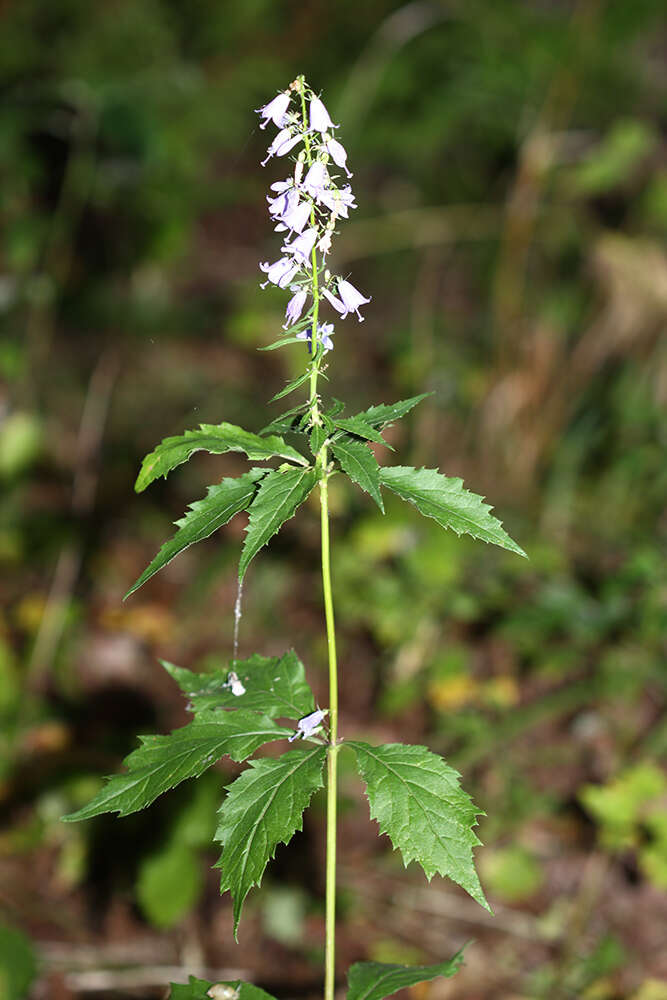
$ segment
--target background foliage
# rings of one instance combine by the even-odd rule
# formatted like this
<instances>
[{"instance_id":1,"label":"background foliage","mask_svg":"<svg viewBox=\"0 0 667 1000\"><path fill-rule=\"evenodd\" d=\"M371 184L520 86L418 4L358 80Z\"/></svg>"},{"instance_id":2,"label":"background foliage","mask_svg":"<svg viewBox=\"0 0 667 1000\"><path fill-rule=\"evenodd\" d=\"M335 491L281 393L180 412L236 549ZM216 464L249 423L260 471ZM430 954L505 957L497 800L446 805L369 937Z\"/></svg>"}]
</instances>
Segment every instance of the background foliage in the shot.
<instances>
[{"instance_id":1,"label":"background foliage","mask_svg":"<svg viewBox=\"0 0 667 1000\"><path fill-rule=\"evenodd\" d=\"M0 481L0 872L0 967L8 996L73 996L160 996L166 967L249 977L276 995L316 994L323 919L322 823L316 811L290 850L280 849L261 905L249 898L239 948L231 944L232 908L219 900L210 843L218 791L234 775L214 770L196 792L184 785L140 816L64 827L56 817L85 803L136 744L135 734L182 724L180 700L156 662L161 655L194 669L221 666L230 654L240 516L195 552L183 554L123 606L121 598L221 460L231 476L244 468L238 456L198 460L139 499L131 493L140 458L161 438L187 426L224 419L258 430L269 418L263 402L300 370L299 351L256 353L275 338L285 305L279 293L258 291L258 265L272 242L262 198L273 167L259 168L264 139L252 110L303 71L342 123L360 207L337 241L337 270L350 266L373 299L365 325L338 332L331 390L360 408L429 390L435 393L394 431L401 462L438 467L492 500L531 562L444 533L396 499L385 520L370 500L332 485L335 596L341 632L343 734L362 739L429 743L466 774L466 786L489 815L480 826L482 879L497 916L488 919L450 885L398 879L400 862L374 834L358 783L348 776L342 823L341 961L438 962L474 937L459 975L422 988L442 997L664 998L667 865L665 677L665 404L667 397L667 307L664 10L659 0L368 2L122 0L114 5L23 0L3 6L0 39L0 206ZM240 653L280 654L292 643L324 691L316 515L305 512L251 565L246 582Z\"/></svg>"}]
</instances>

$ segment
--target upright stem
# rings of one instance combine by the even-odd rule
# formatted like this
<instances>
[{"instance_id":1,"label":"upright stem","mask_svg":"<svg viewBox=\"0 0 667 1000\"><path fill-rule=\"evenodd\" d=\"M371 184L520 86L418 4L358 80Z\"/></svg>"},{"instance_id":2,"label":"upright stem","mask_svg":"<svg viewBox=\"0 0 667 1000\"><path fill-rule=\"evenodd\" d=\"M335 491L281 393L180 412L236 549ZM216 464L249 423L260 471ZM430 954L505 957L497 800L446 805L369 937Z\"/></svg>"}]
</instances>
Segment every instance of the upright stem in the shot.
<instances>
[{"instance_id":1,"label":"upright stem","mask_svg":"<svg viewBox=\"0 0 667 1000\"><path fill-rule=\"evenodd\" d=\"M329 716L330 738L327 761L326 883L325 978L324 1000L334 1000L335 980L336 856L337 838L337 797L338 715L338 685L335 628L330 565L330 545L328 503L328 448L323 444L317 459L321 507L321 560L329 671ZM313 352L310 377L310 418L313 426L321 424L317 386L322 353L317 340L317 331L320 295L317 255L314 246L311 254L313 304L311 345ZM304 140L307 165L313 164L308 134L304 80L300 77L301 108L304 130ZM311 226L317 225L314 206L311 213Z\"/></svg>"}]
</instances>

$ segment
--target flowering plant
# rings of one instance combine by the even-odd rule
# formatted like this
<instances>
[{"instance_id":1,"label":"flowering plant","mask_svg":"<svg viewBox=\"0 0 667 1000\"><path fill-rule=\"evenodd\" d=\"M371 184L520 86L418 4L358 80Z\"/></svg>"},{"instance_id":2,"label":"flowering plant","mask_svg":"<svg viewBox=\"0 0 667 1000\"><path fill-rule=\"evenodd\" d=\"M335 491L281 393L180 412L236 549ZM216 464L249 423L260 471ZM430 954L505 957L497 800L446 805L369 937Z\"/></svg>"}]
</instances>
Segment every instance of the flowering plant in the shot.
<instances>
[{"instance_id":1,"label":"flowering plant","mask_svg":"<svg viewBox=\"0 0 667 1000\"><path fill-rule=\"evenodd\" d=\"M239 567L239 584L254 556L318 486L320 499L322 580L329 667L329 705L317 707L302 664L292 650L279 657L233 658L229 668L201 675L165 662L164 667L185 694L194 720L169 735L142 737L140 747L125 760L126 772L111 778L91 802L65 819L83 820L108 811L123 816L143 808L186 778L199 776L225 754L240 763L269 741L285 741L281 756L256 758L227 789L214 839L221 845L221 891L232 893L235 935L247 894L260 880L276 849L302 827L302 814L327 773L325 1000L333 1000L336 979L335 942L337 767L340 750L352 751L366 788L371 814L407 863L416 859L429 879L436 873L450 878L489 909L472 861L478 810L460 786L458 774L441 757L422 746L372 745L338 736L338 675L330 564L328 480L341 473L372 497L384 514L382 487L390 490L441 525L524 555L480 498L437 470L379 465L368 443L388 446L381 431L408 413L425 395L376 406L346 417L339 401L326 405L319 391L326 356L333 348L334 325L319 314L326 304L344 319L352 312L362 322L361 307L371 302L347 278L331 274L326 264L337 226L356 205L350 185L346 151L335 136L337 128L318 95L301 78L259 110L262 129L272 122L278 129L264 161L293 154L289 177L270 184L269 215L284 240L278 260L259 264L267 283L290 291L282 335L270 348L306 342L306 370L280 391L275 401L307 385L306 398L255 434L228 423L206 425L166 439L144 459L135 487L139 492L201 450L216 454L241 450L253 462L282 459L277 468L257 467L235 479L224 478L191 506L176 530L125 596L129 596L185 548L205 538L243 510L250 514ZM348 1000L381 1000L403 987L456 972L462 961L462 952L442 964L415 967L360 961L348 971ZM192 977L187 986L173 985L171 997L183 1000L223 997L227 1000L261 1000L268 995L249 983L212 983ZM288 433L298 445L284 441Z\"/></svg>"}]
</instances>

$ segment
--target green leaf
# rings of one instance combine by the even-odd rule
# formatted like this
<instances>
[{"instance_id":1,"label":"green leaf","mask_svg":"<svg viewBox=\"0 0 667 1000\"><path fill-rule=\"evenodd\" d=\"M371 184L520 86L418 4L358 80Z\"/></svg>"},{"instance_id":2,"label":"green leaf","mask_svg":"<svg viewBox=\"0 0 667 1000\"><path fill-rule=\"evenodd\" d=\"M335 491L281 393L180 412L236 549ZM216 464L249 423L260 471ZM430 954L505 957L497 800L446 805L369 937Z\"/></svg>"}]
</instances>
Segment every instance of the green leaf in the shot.
<instances>
[{"instance_id":1,"label":"green leaf","mask_svg":"<svg viewBox=\"0 0 667 1000\"><path fill-rule=\"evenodd\" d=\"M346 474L364 490L370 494L384 514L384 507L380 490L380 468L373 454L365 443L356 440L346 435L342 440L332 442L331 449Z\"/></svg>"},{"instance_id":2,"label":"green leaf","mask_svg":"<svg viewBox=\"0 0 667 1000\"><path fill-rule=\"evenodd\" d=\"M392 490L403 499L414 504L423 515L433 518L443 527L453 529L458 535L466 533L485 542L492 543L525 557L526 553L516 544L504 530L500 521L490 514L491 507L483 502L483 498L465 489L460 478L445 477L436 470L397 466L380 468L380 482Z\"/></svg>"},{"instance_id":3,"label":"green leaf","mask_svg":"<svg viewBox=\"0 0 667 1000\"><path fill-rule=\"evenodd\" d=\"M351 966L348 975L348 985L347 1000L383 1000L401 989L434 979L441 976L450 978L458 971L463 963L463 948L447 962L425 966L410 966L372 962L359 962Z\"/></svg>"},{"instance_id":4,"label":"green leaf","mask_svg":"<svg viewBox=\"0 0 667 1000\"><path fill-rule=\"evenodd\" d=\"M481 814L459 784L460 775L441 758L424 747L393 744L374 747L362 742L351 741L346 744L355 750L360 772L366 784L372 818L378 821L381 833L387 833L395 848L400 850L406 867L413 859L420 863L429 881L435 873L448 877L465 889L482 906L490 910L473 864L472 847L481 843L471 828L477 825L476 817Z\"/></svg>"},{"instance_id":5,"label":"green leaf","mask_svg":"<svg viewBox=\"0 0 667 1000\"><path fill-rule=\"evenodd\" d=\"M14 927L0 923L0 1000L25 1000L31 984L37 975L37 961L34 949L31 941L23 932Z\"/></svg>"},{"instance_id":6,"label":"green leaf","mask_svg":"<svg viewBox=\"0 0 667 1000\"><path fill-rule=\"evenodd\" d=\"M308 496L317 482L317 474L313 468L302 469L282 468L277 470L270 471L263 481L249 510L249 522L246 528L247 533L239 566L239 579L242 580L249 564L256 554L280 528L284 522L293 516L297 508Z\"/></svg>"},{"instance_id":7,"label":"green leaf","mask_svg":"<svg viewBox=\"0 0 667 1000\"><path fill-rule=\"evenodd\" d=\"M265 346L257 348L260 351L272 351L293 343L303 343L303 339L295 336L286 336Z\"/></svg>"},{"instance_id":8,"label":"green leaf","mask_svg":"<svg viewBox=\"0 0 667 1000\"><path fill-rule=\"evenodd\" d=\"M238 980L213 983L190 976L188 985L171 984L171 992L168 1000L276 1000L272 996L253 984L242 982Z\"/></svg>"},{"instance_id":9,"label":"green leaf","mask_svg":"<svg viewBox=\"0 0 667 1000\"><path fill-rule=\"evenodd\" d=\"M217 425L202 424L198 430L185 431L182 435L165 438L149 455L144 458L135 486L137 492L143 491L148 485L161 476L165 477L175 468L188 460L195 451L204 450L214 454L220 454L232 451L244 452L252 460L265 460L275 457L282 457L302 465L307 465L307 460L297 451L285 443L281 437L263 438L228 422Z\"/></svg>"},{"instance_id":10,"label":"green leaf","mask_svg":"<svg viewBox=\"0 0 667 1000\"><path fill-rule=\"evenodd\" d=\"M322 770L327 751L324 746L311 749L295 749L276 759L265 758L249 762L250 766L227 788L228 794L219 812L220 822L215 838L224 848L218 865L221 869L221 892L230 891L233 899L234 915L234 932L236 936L244 900L251 888L260 884L268 861L272 858L279 843L287 843L296 831L302 829L302 814L315 791L323 785Z\"/></svg>"},{"instance_id":11,"label":"green leaf","mask_svg":"<svg viewBox=\"0 0 667 1000\"><path fill-rule=\"evenodd\" d=\"M228 478L222 480L219 484L208 487L206 497L189 505L189 510L183 518L175 522L179 529L173 537L163 545L156 556L125 595L124 600L138 589L177 555L191 545L208 537L238 513L248 508L257 491L256 483L266 474L266 469L253 469L249 472L236 479Z\"/></svg>"},{"instance_id":12,"label":"green leaf","mask_svg":"<svg viewBox=\"0 0 667 1000\"><path fill-rule=\"evenodd\" d=\"M217 670L211 673L198 674L161 660L163 665L187 697L196 713L203 710L240 708L261 713L273 718L299 719L315 710L314 696L305 678L305 668L294 651L290 650L281 657L264 657L256 654L245 660L234 662L234 670L245 688L245 694L236 697L225 685L231 669Z\"/></svg>"},{"instance_id":13,"label":"green leaf","mask_svg":"<svg viewBox=\"0 0 667 1000\"><path fill-rule=\"evenodd\" d=\"M273 402L282 398L298 388L310 379L311 375L310 369L295 379L291 381L279 392L273 396L269 402Z\"/></svg>"},{"instance_id":14,"label":"green leaf","mask_svg":"<svg viewBox=\"0 0 667 1000\"><path fill-rule=\"evenodd\" d=\"M139 868L136 890L138 903L144 915L154 927L164 929L174 927L188 914L198 901L204 884L200 860L196 852L183 843L172 842L142 860Z\"/></svg>"},{"instance_id":15,"label":"green leaf","mask_svg":"<svg viewBox=\"0 0 667 1000\"><path fill-rule=\"evenodd\" d=\"M122 817L146 807L164 792L190 777L198 777L221 757L227 755L236 761L242 761L265 743L293 735L293 730L279 726L269 718L252 712L239 710L235 712L203 712L191 723L166 735L139 736L142 745L123 761L128 773L113 776L88 804L73 814L63 817L64 821L79 821L107 812L118 812Z\"/></svg>"},{"instance_id":16,"label":"green leaf","mask_svg":"<svg viewBox=\"0 0 667 1000\"><path fill-rule=\"evenodd\" d=\"M391 450L395 450L384 439L380 433L369 423L360 416L356 415L348 418L338 418L333 421L335 426L349 433L357 436L383 445Z\"/></svg>"},{"instance_id":17,"label":"green leaf","mask_svg":"<svg viewBox=\"0 0 667 1000\"><path fill-rule=\"evenodd\" d=\"M313 427L310 434L310 447L312 454L316 457L321 449L328 435L328 432L325 426L318 424Z\"/></svg>"},{"instance_id":18,"label":"green leaf","mask_svg":"<svg viewBox=\"0 0 667 1000\"><path fill-rule=\"evenodd\" d=\"M403 417L420 402L433 393L422 393L422 394L390 404L379 404L371 407L356 416L375 427L380 426L385 426L390 423Z\"/></svg>"},{"instance_id":19,"label":"green leaf","mask_svg":"<svg viewBox=\"0 0 667 1000\"><path fill-rule=\"evenodd\" d=\"M287 433L303 433L298 426L299 422L295 419L296 415L303 414L308 407L308 403L305 401L279 415L267 425L258 432L260 436L276 433L280 434Z\"/></svg>"}]
</instances>

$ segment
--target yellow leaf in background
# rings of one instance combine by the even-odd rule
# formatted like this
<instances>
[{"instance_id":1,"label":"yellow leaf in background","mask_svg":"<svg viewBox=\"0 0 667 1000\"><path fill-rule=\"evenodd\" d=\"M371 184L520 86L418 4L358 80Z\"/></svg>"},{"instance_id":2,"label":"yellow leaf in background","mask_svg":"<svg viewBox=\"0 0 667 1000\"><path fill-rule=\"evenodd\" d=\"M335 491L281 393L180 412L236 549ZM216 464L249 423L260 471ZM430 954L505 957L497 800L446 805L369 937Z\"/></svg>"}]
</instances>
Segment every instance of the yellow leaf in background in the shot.
<instances>
[{"instance_id":1,"label":"yellow leaf in background","mask_svg":"<svg viewBox=\"0 0 667 1000\"><path fill-rule=\"evenodd\" d=\"M173 617L166 607L156 602L149 602L133 608L110 608L105 610L101 616L101 624L111 631L124 631L148 643L164 641L170 637L173 625Z\"/></svg>"},{"instance_id":2,"label":"yellow leaf in background","mask_svg":"<svg viewBox=\"0 0 667 1000\"><path fill-rule=\"evenodd\" d=\"M494 705L501 707L511 707L518 703L520 695L518 684L514 677L506 675L492 678L484 683L484 693L485 699Z\"/></svg>"},{"instance_id":3,"label":"yellow leaf in background","mask_svg":"<svg viewBox=\"0 0 667 1000\"><path fill-rule=\"evenodd\" d=\"M42 620L46 604L46 595L40 592L33 592L25 595L19 602L15 609L14 616L17 625L26 632L31 634L37 632Z\"/></svg>"},{"instance_id":4,"label":"yellow leaf in background","mask_svg":"<svg viewBox=\"0 0 667 1000\"><path fill-rule=\"evenodd\" d=\"M638 991L632 996L631 1000L667 1000L667 982L651 978L644 981Z\"/></svg>"},{"instance_id":5,"label":"yellow leaf in background","mask_svg":"<svg viewBox=\"0 0 667 1000\"><path fill-rule=\"evenodd\" d=\"M428 699L434 707L443 710L455 709L475 699L479 694L480 686L477 680L465 674L459 674L432 682L427 689Z\"/></svg>"}]
</instances>

